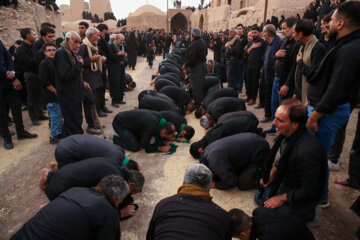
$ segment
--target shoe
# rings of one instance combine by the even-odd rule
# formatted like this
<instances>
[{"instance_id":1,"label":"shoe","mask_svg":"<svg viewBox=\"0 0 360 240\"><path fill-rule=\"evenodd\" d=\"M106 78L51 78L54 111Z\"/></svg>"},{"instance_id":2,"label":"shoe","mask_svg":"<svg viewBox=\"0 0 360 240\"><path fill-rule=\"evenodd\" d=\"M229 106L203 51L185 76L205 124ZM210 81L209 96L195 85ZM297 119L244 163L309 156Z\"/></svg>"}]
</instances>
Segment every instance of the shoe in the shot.
<instances>
[{"instance_id":1,"label":"shoe","mask_svg":"<svg viewBox=\"0 0 360 240\"><path fill-rule=\"evenodd\" d=\"M330 172L331 171L338 171L340 170L339 161L336 163L334 163L330 160L328 160L328 164Z\"/></svg>"},{"instance_id":2,"label":"shoe","mask_svg":"<svg viewBox=\"0 0 360 240\"><path fill-rule=\"evenodd\" d=\"M107 114L104 112L100 110L99 112L98 110L98 117L107 117Z\"/></svg>"},{"instance_id":3,"label":"shoe","mask_svg":"<svg viewBox=\"0 0 360 240\"><path fill-rule=\"evenodd\" d=\"M257 109L264 108L262 105L258 104L253 108Z\"/></svg>"},{"instance_id":4,"label":"shoe","mask_svg":"<svg viewBox=\"0 0 360 240\"><path fill-rule=\"evenodd\" d=\"M35 120L32 120L32 124L35 126L39 126L40 124L40 123L37 119L33 119Z\"/></svg>"},{"instance_id":5,"label":"shoe","mask_svg":"<svg viewBox=\"0 0 360 240\"><path fill-rule=\"evenodd\" d=\"M4 148L8 150L9 150L13 148L14 148L14 146L11 138L4 138Z\"/></svg>"},{"instance_id":6,"label":"shoe","mask_svg":"<svg viewBox=\"0 0 360 240\"><path fill-rule=\"evenodd\" d=\"M265 116L260 120L258 121L261 123L265 123L271 121L271 118Z\"/></svg>"},{"instance_id":7,"label":"shoe","mask_svg":"<svg viewBox=\"0 0 360 240\"><path fill-rule=\"evenodd\" d=\"M255 101L251 99L252 100L249 100L247 104L248 104L248 106L254 105L255 103Z\"/></svg>"},{"instance_id":8,"label":"shoe","mask_svg":"<svg viewBox=\"0 0 360 240\"><path fill-rule=\"evenodd\" d=\"M42 115L37 119L40 120L49 120L49 117L45 116L46 115Z\"/></svg>"},{"instance_id":9,"label":"shoe","mask_svg":"<svg viewBox=\"0 0 360 240\"><path fill-rule=\"evenodd\" d=\"M86 133L93 135L101 135L101 130L95 128L89 127L86 129Z\"/></svg>"},{"instance_id":10,"label":"shoe","mask_svg":"<svg viewBox=\"0 0 360 240\"><path fill-rule=\"evenodd\" d=\"M60 137L56 136L54 137L50 137L50 144L56 144L54 145L58 144L61 139Z\"/></svg>"},{"instance_id":11,"label":"shoe","mask_svg":"<svg viewBox=\"0 0 360 240\"><path fill-rule=\"evenodd\" d=\"M35 138L39 135L35 134L32 134L24 130L24 131L21 132L17 134L17 136L18 140L22 140L27 139Z\"/></svg>"},{"instance_id":12,"label":"shoe","mask_svg":"<svg viewBox=\"0 0 360 240\"><path fill-rule=\"evenodd\" d=\"M105 106L104 105L103 112L106 113L113 113L113 111L109 109Z\"/></svg>"},{"instance_id":13,"label":"shoe","mask_svg":"<svg viewBox=\"0 0 360 240\"><path fill-rule=\"evenodd\" d=\"M263 133L267 134L265 135L271 134L275 134L276 132L276 130L275 130L271 128L271 129L264 131Z\"/></svg>"},{"instance_id":14,"label":"shoe","mask_svg":"<svg viewBox=\"0 0 360 240\"><path fill-rule=\"evenodd\" d=\"M116 103L112 103L111 106L117 108L119 108L119 105Z\"/></svg>"},{"instance_id":15,"label":"shoe","mask_svg":"<svg viewBox=\"0 0 360 240\"><path fill-rule=\"evenodd\" d=\"M125 101L121 101L121 102L118 103L120 104L126 104L126 102Z\"/></svg>"},{"instance_id":16,"label":"shoe","mask_svg":"<svg viewBox=\"0 0 360 240\"><path fill-rule=\"evenodd\" d=\"M322 208L327 208L329 206L329 202L328 199L322 199L319 203L318 205Z\"/></svg>"}]
</instances>

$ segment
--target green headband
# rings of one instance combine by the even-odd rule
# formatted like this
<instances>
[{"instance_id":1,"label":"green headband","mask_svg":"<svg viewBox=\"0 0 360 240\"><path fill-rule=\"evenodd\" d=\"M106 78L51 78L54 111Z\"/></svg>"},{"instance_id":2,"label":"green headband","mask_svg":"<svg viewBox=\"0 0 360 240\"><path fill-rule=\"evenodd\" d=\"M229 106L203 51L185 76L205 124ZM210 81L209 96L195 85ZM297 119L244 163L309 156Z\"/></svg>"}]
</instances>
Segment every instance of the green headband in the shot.
<instances>
[{"instance_id":1,"label":"green headband","mask_svg":"<svg viewBox=\"0 0 360 240\"><path fill-rule=\"evenodd\" d=\"M159 122L158 129L159 132L162 130L167 122L163 117Z\"/></svg>"},{"instance_id":2,"label":"green headband","mask_svg":"<svg viewBox=\"0 0 360 240\"><path fill-rule=\"evenodd\" d=\"M130 159L129 158L125 156L124 160L123 161L122 166L124 167L129 163Z\"/></svg>"},{"instance_id":3,"label":"green headband","mask_svg":"<svg viewBox=\"0 0 360 240\"><path fill-rule=\"evenodd\" d=\"M182 124L180 129L177 135L176 134L176 138L180 136L181 132L183 131L186 126L185 122L184 124Z\"/></svg>"}]
</instances>

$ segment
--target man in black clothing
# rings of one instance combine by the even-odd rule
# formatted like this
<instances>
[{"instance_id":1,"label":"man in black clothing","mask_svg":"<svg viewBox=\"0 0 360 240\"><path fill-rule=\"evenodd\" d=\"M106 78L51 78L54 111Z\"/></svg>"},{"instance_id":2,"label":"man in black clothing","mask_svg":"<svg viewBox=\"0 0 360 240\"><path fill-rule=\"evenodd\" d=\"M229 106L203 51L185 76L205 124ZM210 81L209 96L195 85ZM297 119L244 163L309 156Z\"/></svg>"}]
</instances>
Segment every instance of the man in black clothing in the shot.
<instances>
[{"instance_id":1,"label":"man in black clothing","mask_svg":"<svg viewBox=\"0 0 360 240\"><path fill-rule=\"evenodd\" d=\"M203 157L201 157L199 161L209 167L213 174L214 174L212 188L224 190L234 187L237 187L241 190L246 190L256 188L258 184L258 179L266 157L269 151L269 144L264 138L254 133L241 133L233 135L218 140L212 143L205 148Z\"/></svg>"},{"instance_id":2,"label":"man in black clothing","mask_svg":"<svg viewBox=\"0 0 360 240\"><path fill-rule=\"evenodd\" d=\"M53 28L46 26L45 26L40 29L40 33L41 37L40 37L42 45L38 44L39 49L37 48L35 44L34 43L33 50L36 61L38 68L41 62L45 57L44 52L45 44L48 43L54 43L55 45L55 32ZM39 41L38 39L37 43Z\"/></svg>"},{"instance_id":3,"label":"man in black clothing","mask_svg":"<svg viewBox=\"0 0 360 240\"><path fill-rule=\"evenodd\" d=\"M121 165L125 158L125 153L123 149L117 145L100 138L88 135L76 134L67 137L61 140L57 146L55 152L55 158L58 164L59 169L68 164L90 158L98 157L102 157L117 160Z\"/></svg>"},{"instance_id":4,"label":"man in black clothing","mask_svg":"<svg viewBox=\"0 0 360 240\"><path fill-rule=\"evenodd\" d=\"M258 205L276 209L280 212L291 214L297 216L304 222L309 222L313 220L315 216L315 207L320 201L325 186L327 163L326 155L320 143L314 134L306 128L307 114L306 110L297 99L287 99L282 102L275 115L274 124L279 135L278 139L268 155L260 184L264 188L261 192L257 192L255 196L255 201ZM277 152L280 147L280 157L272 167Z\"/></svg>"},{"instance_id":5,"label":"man in black clothing","mask_svg":"<svg viewBox=\"0 0 360 240\"><path fill-rule=\"evenodd\" d=\"M28 138L34 138L38 136L35 134L31 134L24 130L23 122L22 118L20 100L18 95L16 91L22 90L22 84L15 76L14 68L14 64L10 55L7 50L4 46L0 40L0 134L4 141L4 145L5 149L11 149L14 147L11 139L11 135L8 128L8 118L7 105L9 105L15 122L16 130L19 141L20 140Z\"/></svg>"},{"instance_id":6,"label":"man in black clothing","mask_svg":"<svg viewBox=\"0 0 360 240\"><path fill-rule=\"evenodd\" d=\"M261 37L261 30L257 25L252 28L252 43L250 47L246 50L248 55L247 62L247 77L246 81L247 85L246 88L247 94L246 92L247 97L244 102L248 102L248 105L254 105L256 100L258 91L260 74L260 70L262 66L262 57L265 51L265 41Z\"/></svg>"},{"instance_id":7,"label":"man in black clothing","mask_svg":"<svg viewBox=\"0 0 360 240\"><path fill-rule=\"evenodd\" d=\"M68 32L65 37L65 41L61 44L61 48L55 53L55 63L57 75L56 84L58 97L64 121L64 135L67 136L75 134L83 134L82 123L82 105L84 88L89 88L90 86L82 80L81 75L83 63L82 58L76 57L75 54L77 53L80 46L81 38L76 32Z\"/></svg>"},{"instance_id":8,"label":"man in black clothing","mask_svg":"<svg viewBox=\"0 0 360 240\"><path fill-rule=\"evenodd\" d=\"M155 51L154 53L155 45L155 40L153 34L153 29L151 28L149 28L148 33L147 31L145 39L146 45L146 49L147 61L150 68L151 70L153 63L154 57Z\"/></svg>"},{"instance_id":9,"label":"man in black clothing","mask_svg":"<svg viewBox=\"0 0 360 240\"><path fill-rule=\"evenodd\" d=\"M201 30L198 28L193 28L191 32L191 37L192 41L187 51L184 65L183 66L183 70L185 71L185 75L189 75L186 73L190 73L190 76L192 88L192 95L196 106L200 106L201 103L205 95L204 84L204 80L206 73L206 66L207 46L206 42L201 38Z\"/></svg>"},{"instance_id":10,"label":"man in black clothing","mask_svg":"<svg viewBox=\"0 0 360 240\"><path fill-rule=\"evenodd\" d=\"M212 49L214 53L214 61L220 63L221 61L221 50L222 42L220 37L219 36L218 32L214 32L213 38L210 43L210 49Z\"/></svg>"},{"instance_id":11,"label":"man in black clothing","mask_svg":"<svg viewBox=\"0 0 360 240\"><path fill-rule=\"evenodd\" d=\"M97 239L112 240L120 238L119 217L117 208L129 192L129 188L125 180L118 176L111 175L102 179L95 188L85 188L79 187L73 188L63 193L57 198L44 207L21 228L11 239L16 240L45 239Z\"/></svg>"},{"instance_id":12,"label":"man in black clothing","mask_svg":"<svg viewBox=\"0 0 360 240\"><path fill-rule=\"evenodd\" d=\"M190 148L190 152L193 157L197 159L201 156L207 146L213 142L217 140L222 138L240 133L247 132L256 132L257 128L259 122L254 114L250 112L246 111L242 111L238 112L232 112L223 115L233 114L220 122L220 118L218 121L212 128L207 131L205 136L200 140L191 144Z\"/></svg>"},{"instance_id":13,"label":"man in black clothing","mask_svg":"<svg viewBox=\"0 0 360 240\"><path fill-rule=\"evenodd\" d=\"M237 98L238 95L236 91L232 88L222 88L224 89L219 89L207 95L206 96L203 101L202 106L198 107L195 113L195 115L198 119L199 118L205 113L202 113L203 111L207 109L210 104L211 103L215 100L219 98L226 97L233 97Z\"/></svg>"},{"instance_id":14,"label":"man in black clothing","mask_svg":"<svg viewBox=\"0 0 360 240\"><path fill-rule=\"evenodd\" d=\"M229 32L229 38L228 42L225 44L226 52L225 51L226 68L227 72L226 77L228 82L228 86L234 88L236 92L237 91L239 90L238 77L238 61L240 50L241 45L241 41L238 37L236 28L231 28Z\"/></svg>"},{"instance_id":15,"label":"man in black clothing","mask_svg":"<svg viewBox=\"0 0 360 240\"><path fill-rule=\"evenodd\" d=\"M24 78L27 84L27 91L28 97L27 102L28 112L31 120L34 126L40 125L39 120L46 120L49 118L43 115L43 110L42 91L41 82L38 77L38 68L33 50L33 45L35 41L36 37L35 31L29 28L24 28L20 30L20 34L23 39L22 44L17 48L16 55L16 60L18 65L21 66L24 73Z\"/></svg>"},{"instance_id":16,"label":"man in black clothing","mask_svg":"<svg viewBox=\"0 0 360 240\"><path fill-rule=\"evenodd\" d=\"M145 90L141 91L138 95L138 101L140 102L143 97L148 96L154 96L159 97L163 99L168 102L176 105L174 100L164 94L158 92L154 90Z\"/></svg>"},{"instance_id":17,"label":"man in black clothing","mask_svg":"<svg viewBox=\"0 0 360 240\"><path fill-rule=\"evenodd\" d=\"M207 63L207 75L205 76L215 76L219 78L221 82L221 85L227 81L226 77L226 73L225 68L221 62L216 62L212 60L208 60Z\"/></svg>"},{"instance_id":18,"label":"man in black clothing","mask_svg":"<svg viewBox=\"0 0 360 240\"><path fill-rule=\"evenodd\" d=\"M158 92L164 94L174 100L176 104L179 108L184 109L186 114L189 114L194 110L195 106L193 101L189 94L182 88L173 86L165 86Z\"/></svg>"},{"instance_id":19,"label":"man in black clothing","mask_svg":"<svg viewBox=\"0 0 360 240\"><path fill-rule=\"evenodd\" d=\"M165 40L164 46L163 59L164 59L169 55L169 51L172 43L173 42L172 35L173 35L170 31L170 33L166 35Z\"/></svg>"},{"instance_id":20,"label":"man in black clothing","mask_svg":"<svg viewBox=\"0 0 360 240\"><path fill-rule=\"evenodd\" d=\"M113 127L117 135L112 136L113 142L118 145L127 150L135 152L142 148L149 152L154 151L168 152L170 150L170 146L163 143L162 140L170 140L174 137L175 129L174 125L164 119L158 120L155 116L148 112L140 109L136 110L125 111L118 113L115 117L113 121ZM155 136L155 140L159 139L153 144L150 143L151 139Z\"/></svg>"},{"instance_id":21,"label":"man in black clothing","mask_svg":"<svg viewBox=\"0 0 360 240\"><path fill-rule=\"evenodd\" d=\"M295 217L287 214L280 213L272 209L259 207L254 210L252 219L246 213L239 209L231 209L229 213L231 220L231 230L233 238L252 240L258 239L263 240L315 240L315 239L311 231L307 228L305 224Z\"/></svg>"},{"instance_id":22,"label":"man in black clothing","mask_svg":"<svg viewBox=\"0 0 360 240\"><path fill-rule=\"evenodd\" d=\"M143 97L139 100L139 109L147 109L157 111L171 111L180 115L185 116L185 110L181 108L178 108L175 103L169 102L164 99L164 98L156 96L152 96L148 95Z\"/></svg>"},{"instance_id":23,"label":"man in black clothing","mask_svg":"<svg viewBox=\"0 0 360 240\"><path fill-rule=\"evenodd\" d=\"M205 166L201 164L195 164L187 168L182 186L178 189L178 193L162 200L157 204L150 222L146 237L147 240L164 239L186 239L209 240L231 240L230 225L230 219L226 211L211 201L212 198L209 193L210 185L212 180L211 171Z\"/></svg>"},{"instance_id":24,"label":"man in black clothing","mask_svg":"<svg viewBox=\"0 0 360 240\"><path fill-rule=\"evenodd\" d=\"M219 117L226 113L231 112L242 111L246 110L245 102L241 99L240 99L233 97L223 97L215 100L206 108L206 112L203 113L206 114L202 117L202 121L207 118L210 123L210 125L206 127L207 126L201 125L206 128L211 127L212 123L216 123Z\"/></svg>"}]
</instances>

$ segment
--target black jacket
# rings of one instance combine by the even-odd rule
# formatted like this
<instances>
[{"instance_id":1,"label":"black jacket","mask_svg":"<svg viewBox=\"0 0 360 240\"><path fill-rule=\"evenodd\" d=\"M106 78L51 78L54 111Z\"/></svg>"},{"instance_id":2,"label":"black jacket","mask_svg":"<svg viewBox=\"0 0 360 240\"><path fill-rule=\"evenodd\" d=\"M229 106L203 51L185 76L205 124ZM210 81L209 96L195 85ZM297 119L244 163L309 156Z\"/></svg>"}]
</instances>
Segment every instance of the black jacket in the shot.
<instances>
[{"instance_id":1,"label":"black jacket","mask_svg":"<svg viewBox=\"0 0 360 240\"><path fill-rule=\"evenodd\" d=\"M169 239L176 240L187 240L191 239L202 240L231 240L230 225L230 219L227 212L210 200L205 199L197 196L179 193L164 199L159 202L156 206L148 228L146 239L151 240Z\"/></svg>"},{"instance_id":2,"label":"black jacket","mask_svg":"<svg viewBox=\"0 0 360 240\"><path fill-rule=\"evenodd\" d=\"M44 207L21 228L11 239L14 240L20 239L24 240L37 239L94 239L113 240L118 239L119 226L118 213L105 197L96 190L92 188L80 188L76 187L65 192L55 200L51 202Z\"/></svg>"},{"instance_id":3,"label":"black jacket","mask_svg":"<svg viewBox=\"0 0 360 240\"><path fill-rule=\"evenodd\" d=\"M147 151L153 151L157 150L157 146L150 143L151 139L157 134L157 132L159 121L155 116L147 111L141 109L137 109L139 110L135 110L125 111L121 112L116 115L113 121L118 121L128 129L134 133L140 143L140 146Z\"/></svg>"},{"instance_id":4,"label":"black jacket","mask_svg":"<svg viewBox=\"0 0 360 240\"><path fill-rule=\"evenodd\" d=\"M167 101L160 97L147 95L142 98L141 99L139 102L139 109L147 109L157 111L171 111L177 114L180 114L180 111L177 106L173 103Z\"/></svg>"},{"instance_id":5,"label":"black jacket","mask_svg":"<svg viewBox=\"0 0 360 240\"><path fill-rule=\"evenodd\" d=\"M197 65L201 63L206 62L207 50L207 43L201 38L195 38L191 43L186 53L185 62L184 64L186 68L187 67L193 68Z\"/></svg>"},{"instance_id":6,"label":"black jacket","mask_svg":"<svg viewBox=\"0 0 360 240\"><path fill-rule=\"evenodd\" d=\"M294 216L282 213L273 209L261 207L260 208L256 208L253 212L251 233L250 240L257 240L255 239L264 240L315 240L315 239L312 233L301 220Z\"/></svg>"},{"instance_id":7,"label":"black jacket","mask_svg":"<svg viewBox=\"0 0 360 240\"><path fill-rule=\"evenodd\" d=\"M56 95L46 88L47 87L51 85L56 89L56 79L55 81L56 74L56 70L54 62L54 60L47 57L43 59L39 66L39 78L42 82L42 84L44 87L44 102L47 103L53 103L58 102L58 99Z\"/></svg>"},{"instance_id":8,"label":"black jacket","mask_svg":"<svg viewBox=\"0 0 360 240\"><path fill-rule=\"evenodd\" d=\"M315 102L317 112L329 114L333 113L337 106L349 102L353 102L357 98L360 81L360 68L358 67L360 64L360 29L352 33L345 36L335 42L333 47L328 51L320 65L313 75L309 78L307 80L309 84L308 89L308 97L309 101Z\"/></svg>"},{"instance_id":9,"label":"black jacket","mask_svg":"<svg viewBox=\"0 0 360 240\"><path fill-rule=\"evenodd\" d=\"M202 105L206 110L210 103L211 103L215 100L222 97L233 97L237 98L238 96L237 92L232 88L224 88L217 90L207 95L206 96L203 101Z\"/></svg>"},{"instance_id":10,"label":"black jacket","mask_svg":"<svg viewBox=\"0 0 360 240\"><path fill-rule=\"evenodd\" d=\"M11 56L1 41L0 42L0 84L3 85L8 85L15 80L15 76L13 79L8 79L6 76L6 72L9 71L14 71L14 64L12 60Z\"/></svg>"},{"instance_id":11,"label":"black jacket","mask_svg":"<svg viewBox=\"0 0 360 240\"><path fill-rule=\"evenodd\" d=\"M233 97L224 97L214 100L206 109L207 113L210 114L214 121L215 122L217 122L218 118L222 115L229 112L243 111L247 109L246 108L244 101L240 99Z\"/></svg>"},{"instance_id":12,"label":"black jacket","mask_svg":"<svg viewBox=\"0 0 360 240\"><path fill-rule=\"evenodd\" d=\"M159 92L166 95L167 96L174 100L177 106L181 108L186 108L187 105L193 101L189 94L183 89L179 87L171 86L164 86L166 87L161 88Z\"/></svg>"},{"instance_id":13,"label":"black jacket","mask_svg":"<svg viewBox=\"0 0 360 240\"><path fill-rule=\"evenodd\" d=\"M227 189L238 185L238 176L249 164L256 163L262 165L265 160L266 156L269 151L269 144L265 139L253 133L241 133L233 135L217 140L206 147L204 157L206 164L216 177L215 178L215 185L217 189Z\"/></svg>"},{"instance_id":14,"label":"black jacket","mask_svg":"<svg viewBox=\"0 0 360 240\"><path fill-rule=\"evenodd\" d=\"M91 63L87 45L83 44L82 43L78 51L78 55L82 57L84 62L82 76L83 74L83 80L89 83L91 89L95 89L102 86L103 84L101 68L96 71L92 71L91 67ZM91 50L93 55L95 55L95 52Z\"/></svg>"},{"instance_id":15,"label":"black jacket","mask_svg":"<svg viewBox=\"0 0 360 240\"><path fill-rule=\"evenodd\" d=\"M239 112L234 112L222 115L233 114L233 116L229 117L224 120L220 122L220 118L218 121L212 128L207 131L205 136L201 140L197 142L199 147L206 148L210 144L215 141L222 138L240 133L247 132L255 132L257 128L259 121L253 113L246 111L241 111Z\"/></svg>"},{"instance_id":16,"label":"black jacket","mask_svg":"<svg viewBox=\"0 0 360 240\"><path fill-rule=\"evenodd\" d=\"M17 48L16 53L16 57L15 57L18 64L21 68L21 71L24 72L29 72L36 73L39 71L38 70L35 57L33 51L33 46L28 45L26 42L22 42L20 46Z\"/></svg>"}]
</instances>

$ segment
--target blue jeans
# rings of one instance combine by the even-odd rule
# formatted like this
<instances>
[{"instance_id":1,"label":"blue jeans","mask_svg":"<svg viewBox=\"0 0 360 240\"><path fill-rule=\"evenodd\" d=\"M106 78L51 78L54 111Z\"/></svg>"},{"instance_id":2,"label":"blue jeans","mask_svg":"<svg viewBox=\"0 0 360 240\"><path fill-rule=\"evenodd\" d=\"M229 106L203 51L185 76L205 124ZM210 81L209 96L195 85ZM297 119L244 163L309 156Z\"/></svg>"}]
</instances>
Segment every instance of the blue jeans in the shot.
<instances>
[{"instance_id":1,"label":"blue jeans","mask_svg":"<svg viewBox=\"0 0 360 240\"><path fill-rule=\"evenodd\" d=\"M46 106L47 109L49 113L50 119L50 136L53 137L58 136L62 131L62 115L59 103L48 103Z\"/></svg>"},{"instance_id":2,"label":"blue jeans","mask_svg":"<svg viewBox=\"0 0 360 240\"><path fill-rule=\"evenodd\" d=\"M345 103L347 104L340 105L335 109L334 113L325 115L324 117L319 120L318 125L318 130L315 134L319 140L324 149L326 154L328 154L333 143L336 134L339 128L340 128L346 124L349 118L350 114L350 103ZM327 170L327 177L325 189L323 195L323 199L328 199L328 195L329 167ZM308 116L310 117L315 108L314 106L308 105Z\"/></svg>"},{"instance_id":3,"label":"blue jeans","mask_svg":"<svg viewBox=\"0 0 360 240\"><path fill-rule=\"evenodd\" d=\"M238 85L238 90L241 91L242 91L244 79L245 74L244 67L244 61L241 59L239 59L237 63L237 81L236 81Z\"/></svg>"}]
</instances>

